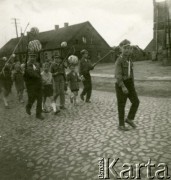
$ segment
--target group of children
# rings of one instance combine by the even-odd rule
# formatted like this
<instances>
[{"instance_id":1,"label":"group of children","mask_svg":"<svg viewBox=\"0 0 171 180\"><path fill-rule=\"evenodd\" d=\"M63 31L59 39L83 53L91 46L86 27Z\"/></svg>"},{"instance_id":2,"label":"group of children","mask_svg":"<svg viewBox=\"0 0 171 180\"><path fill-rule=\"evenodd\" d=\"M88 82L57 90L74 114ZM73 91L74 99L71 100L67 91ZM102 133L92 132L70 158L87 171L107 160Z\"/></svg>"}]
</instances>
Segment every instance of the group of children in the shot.
<instances>
[{"instance_id":1,"label":"group of children","mask_svg":"<svg viewBox=\"0 0 171 180\"><path fill-rule=\"evenodd\" d=\"M60 99L60 109L66 109L65 104L65 95L67 88L66 89L67 85L70 89L70 102L75 106L77 106L77 98L79 89L79 85L80 79L78 73L78 65L68 65L69 69L68 75L67 73L66 75L65 69L67 68L67 64L62 62L63 60L59 57L61 56L56 56L54 57L54 61L52 64L46 61L43 65L43 71L41 72L42 82L43 96L42 108L43 112L49 112L46 105L46 98L50 98L52 108L54 112L54 114L57 114L61 111L56 107L56 103L58 96Z\"/></svg>"},{"instance_id":2,"label":"group of children","mask_svg":"<svg viewBox=\"0 0 171 180\"><path fill-rule=\"evenodd\" d=\"M42 64L41 79L42 77L42 111L46 113L50 111L52 109L47 107L46 102L47 98L50 98L51 104L51 106L55 114L56 114L61 111L56 107L56 101L59 95L60 99L60 109L65 109L65 96L67 88L67 86L69 87L71 92L70 95L70 101L75 107L77 104L77 98L79 89L79 85L80 79L78 73L78 65L68 65L64 63L62 63L62 60L60 56L55 56L53 62L46 62ZM24 79L25 64L20 63L20 61L15 61L9 65L9 63L5 64L6 59L2 60L0 61L2 61L4 66L6 66L5 69L5 75L2 74L0 77L1 82L0 83L1 87L0 88L1 91L5 91L3 92L5 99L4 103L7 110L9 107L7 97L11 91L12 84L14 84L17 93L18 99L20 103L24 103L23 95L25 88L26 90ZM66 74L65 69L69 66L69 70L68 74ZM6 83L2 86L2 82ZM10 84L8 86L5 84Z\"/></svg>"}]
</instances>

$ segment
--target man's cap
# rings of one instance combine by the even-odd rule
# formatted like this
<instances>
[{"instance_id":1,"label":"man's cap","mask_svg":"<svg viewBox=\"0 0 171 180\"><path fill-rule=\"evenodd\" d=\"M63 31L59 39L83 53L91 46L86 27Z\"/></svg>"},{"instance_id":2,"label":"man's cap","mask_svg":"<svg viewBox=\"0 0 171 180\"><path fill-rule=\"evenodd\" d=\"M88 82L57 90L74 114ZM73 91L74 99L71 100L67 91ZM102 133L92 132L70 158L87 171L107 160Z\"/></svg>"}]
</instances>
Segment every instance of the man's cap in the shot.
<instances>
[{"instance_id":1,"label":"man's cap","mask_svg":"<svg viewBox=\"0 0 171 180\"><path fill-rule=\"evenodd\" d=\"M81 52L81 55L88 53L89 52L85 49L84 49L82 50L81 50L80 54Z\"/></svg>"},{"instance_id":2,"label":"man's cap","mask_svg":"<svg viewBox=\"0 0 171 180\"><path fill-rule=\"evenodd\" d=\"M122 41L119 45L121 47L130 46L131 44L132 43L128 40L126 39Z\"/></svg>"}]
</instances>

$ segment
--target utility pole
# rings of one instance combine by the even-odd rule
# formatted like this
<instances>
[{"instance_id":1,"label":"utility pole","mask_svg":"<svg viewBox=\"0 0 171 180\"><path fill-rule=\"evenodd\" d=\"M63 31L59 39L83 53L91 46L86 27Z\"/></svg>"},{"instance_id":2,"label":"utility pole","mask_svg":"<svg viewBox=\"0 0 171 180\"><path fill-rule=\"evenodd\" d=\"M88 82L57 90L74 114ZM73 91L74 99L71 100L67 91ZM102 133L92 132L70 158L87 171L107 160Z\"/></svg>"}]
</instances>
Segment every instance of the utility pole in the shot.
<instances>
[{"instance_id":1,"label":"utility pole","mask_svg":"<svg viewBox=\"0 0 171 180\"><path fill-rule=\"evenodd\" d=\"M165 38L166 36L166 43L165 41L166 45L167 57L167 62L169 65L171 58L171 35L170 24L170 20L169 5L169 0L166 0L165 3L166 16L166 20L165 24L166 28L165 33L166 33Z\"/></svg>"},{"instance_id":2,"label":"utility pole","mask_svg":"<svg viewBox=\"0 0 171 180\"><path fill-rule=\"evenodd\" d=\"M15 22L14 23L16 31L16 35L18 39L18 26L17 28L18 22L16 21L20 19L14 18L11 19Z\"/></svg>"},{"instance_id":3,"label":"utility pole","mask_svg":"<svg viewBox=\"0 0 171 180\"><path fill-rule=\"evenodd\" d=\"M159 16L159 10L158 5L155 1L156 9L156 34L155 32L156 38L156 60L158 60L158 30Z\"/></svg>"},{"instance_id":4,"label":"utility pole","mask_svg":"<svg viewBox=\"0 0 171 180\"><path fill-rule=\"evenodd\" d=\"M18 37L19 39L18 33L18 29L17 25L20 24L16 21L20 20L16 18L12 18L13 22L14 23L11 23L15 25L16 35L16 36L19 41ZM18 53L20 53L21 45L19 45L18 48ZM20 54L16 57L19 58L20 62L21 60L21 55Z\"/></svg>"},{"instance_id":5,"label":"utility pole","mask_svg":"<svg viewBox=\"0 0 171 180\"><path fill-rule=\"evenodd\" d=\"M169 44L168 42L169 46L169 61L171 57L171 34L170 21L170 9L169 11L170 4L169 0L167 0L167 11L168 25L168 38Z\"/></svg>"},{"instance_id":6,"label":"utility pole","mask_svg":"<svg viewBox=\"0 0 171 180\"><path fill-rule=\"evenodd\" d=\"M158 25L159 21L158 20L159 13L158 10L159 12L158 6L158 2L157 4L156 0L153 0L154 12L154 20L153 18L154 22L154 32L153 36L155 40L155 57L152 57L153 60L158 60Z\"/></svg>"}]
</instances>

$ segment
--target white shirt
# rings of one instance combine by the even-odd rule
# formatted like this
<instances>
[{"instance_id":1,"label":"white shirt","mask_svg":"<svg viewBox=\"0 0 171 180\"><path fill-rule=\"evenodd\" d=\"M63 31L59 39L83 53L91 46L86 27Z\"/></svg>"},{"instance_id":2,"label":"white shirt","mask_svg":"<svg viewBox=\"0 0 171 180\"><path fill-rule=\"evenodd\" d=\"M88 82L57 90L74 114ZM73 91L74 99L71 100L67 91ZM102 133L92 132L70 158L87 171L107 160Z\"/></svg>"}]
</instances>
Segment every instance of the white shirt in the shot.
<instances>
[{"instance_id":1,"label":"white shirt","mask_svg":"<svg viewBox=\"0 0 171 180\"><path fill-rule=\"evenodd\" d=\"M52 84L52 73L48 72L47 74L44 70L41 74L43 82L45 85Z\"/></svg>"}]
</instances>

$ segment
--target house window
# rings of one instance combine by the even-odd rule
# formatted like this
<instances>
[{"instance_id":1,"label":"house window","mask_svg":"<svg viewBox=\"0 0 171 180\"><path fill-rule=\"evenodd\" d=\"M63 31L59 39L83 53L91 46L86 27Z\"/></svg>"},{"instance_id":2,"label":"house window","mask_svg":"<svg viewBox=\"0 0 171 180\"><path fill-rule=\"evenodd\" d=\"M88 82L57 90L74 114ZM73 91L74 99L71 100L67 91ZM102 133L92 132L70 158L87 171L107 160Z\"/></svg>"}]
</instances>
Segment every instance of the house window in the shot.
<instances>
[{"instance_id":1,"label":"house window","mask_svg":"<svg viewBox=\"0 0 171 180\"><path fill-rule=\"evenodd\" d=\"M87 41L86 37L82 37L82 40L85 45L87 42Z\"/></svg>"},{"instance_id":2,"label":"house window","mask_svg":"<svg viewBox=\"0 0 171 180\"><path fill-rule=\"evenodd\" d=\"M91 33L91 44L93 44L93 33Z\"/></svg>"},{"instance_id":3,"label":"house window","mask_svg":"<svg viewBox=\"0 0 171 180\"><path fill-rule=\"evenodd\" d=\"M91 37L91 44L93 44L93 37Z\"/></svg>"},{"instance_id":4,"label":"house window","mask_svg":"<svg viewBox=\"0 0 171 180\"><path fill-rule=\"evenodd\" d=\"M75 44L78 44L78 39L76 39L75 42Z\"/></svg>"},{"instance_id":5,"label":"house window","mask_svg":"<svg viewBox=\"0 0 171 180\"><path fill-rule=\"evenodd\" d=\"M55 50L54 52L53 50L53 55L59 55L60 57L60 50Z\"/></svg>"},{"instance_id":6,"label":"house window","mask_svg":"<svg viewBox=\"0 0 171 180\"><path fill-rule=\"evenodd\" d=\"M44 60L46 61L48 58L48 53L46 51L44 54Z\"/></svg>"},{"instance_id":7,"label":"house window","mask_svg":"<svg viewBox=\"0 0 171 180\"><path fill-rule=\"evenodd\" d=\"M99 60L101 57L101 53L99 52L97 52L97 56Z\"/></svg>"}]
</instances>

